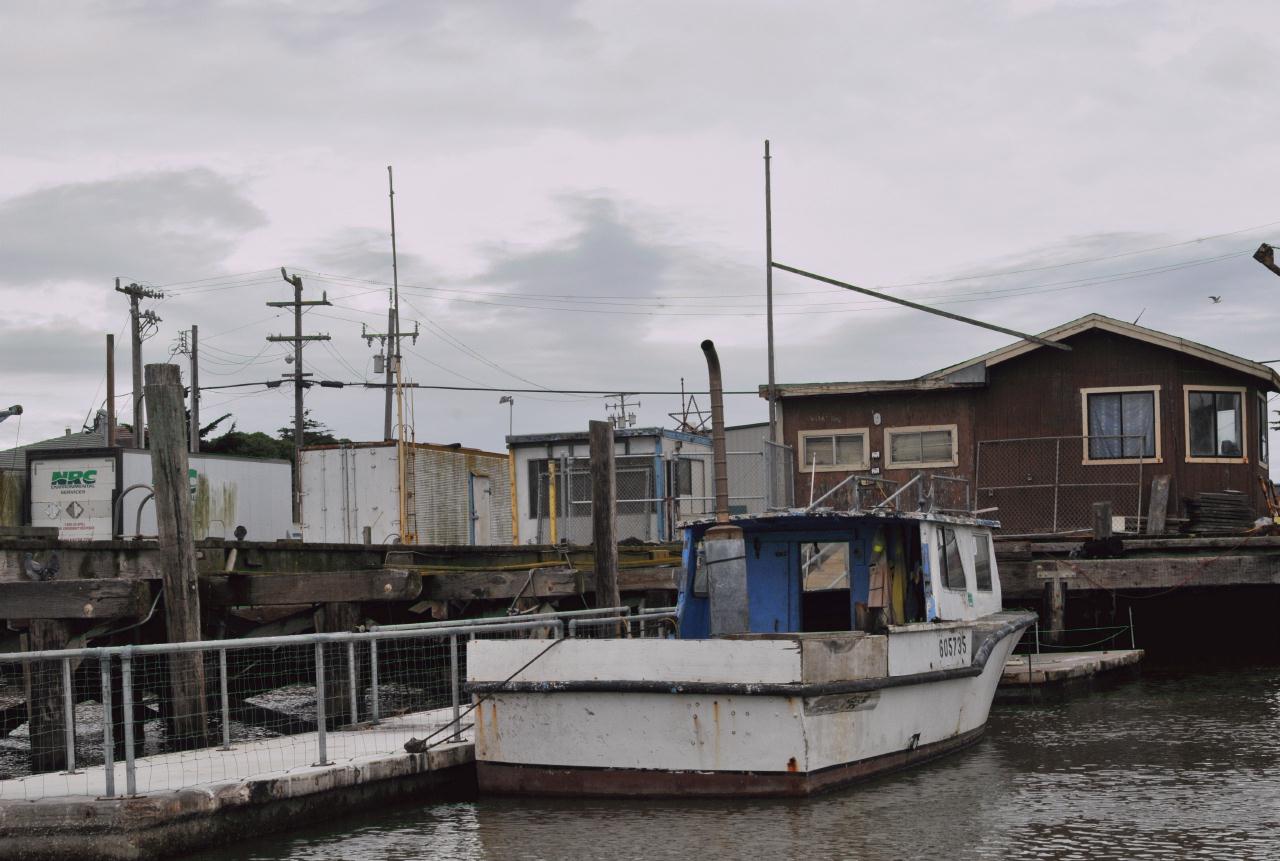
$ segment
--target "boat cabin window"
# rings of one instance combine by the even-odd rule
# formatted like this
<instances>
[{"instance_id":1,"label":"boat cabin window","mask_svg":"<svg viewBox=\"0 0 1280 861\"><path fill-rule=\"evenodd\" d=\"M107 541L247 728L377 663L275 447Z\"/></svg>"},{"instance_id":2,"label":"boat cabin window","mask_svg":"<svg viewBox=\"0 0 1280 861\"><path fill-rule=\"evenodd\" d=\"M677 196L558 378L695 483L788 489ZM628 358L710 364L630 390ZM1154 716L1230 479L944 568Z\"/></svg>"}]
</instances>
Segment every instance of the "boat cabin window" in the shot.
<instances>
[{"instance_id":1,"label":"boat cabin window","mask_svg":"<svg viewBox=\"0 0 1280 861\"><path fill-rule=\"evenodd\" d=\"M956 534L952 528L948 527L941 528L943 543L941 556L943 584L946 588L963 591L966 587L963 567Z\"/></svg>"},{"instance_id":2,"label":"boat cabin window","mask_svg":"<svg viewBox=\"0 0 1280 861\"><path fill-rule=\"evenodd\" d=\"M992 591L991 552L991 539L989 535L981 533L974 533L975 545L975 566L976 586L977 590L987 592Z\"/></svg>"},{"instance_id":3,"label":"boat cabin window","mask_svg":"<svg viewBox=\"0 0 1280 861\"><path fill-rule=\"evenodd\" d=\"M703 544L700 540L696 546L695 557L695 570L693 584L693 594L697 597L702 597L704 598L708 596L707 570L705 560L705 552Z\"/></svg>"}]
</instances>

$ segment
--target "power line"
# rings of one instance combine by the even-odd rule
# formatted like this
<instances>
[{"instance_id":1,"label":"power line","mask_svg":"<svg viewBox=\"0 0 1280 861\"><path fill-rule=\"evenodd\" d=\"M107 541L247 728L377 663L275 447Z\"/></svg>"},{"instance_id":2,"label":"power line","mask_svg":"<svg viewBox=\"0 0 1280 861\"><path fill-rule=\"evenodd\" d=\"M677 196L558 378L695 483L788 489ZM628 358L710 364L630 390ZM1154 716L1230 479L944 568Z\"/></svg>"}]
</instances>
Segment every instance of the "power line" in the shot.
<instances>
[{"instance_id":1,"label":"power line","mask_svg":"<svg viewBox=\"0 0 1280 861\"><path fill-rule=\"evenodd\" d=\"M617 397L623 391L628 396L649 396L710 395L709 391L681 390L649 390L612 388L595 390L573 389L528 389L486 386L459 386L419 383L404 383L404 387L433 390L530 394L573 394ZM306 383L335 388L384 388L386 384L360 380L356 381L319 381ZM228 389L252 386L280 387L282 380L267 380L226 384L218 386L201 387L202 391ZM744 390L726 390L725 395L760 395L757 389Z\"/></svg>"}]
</instances>

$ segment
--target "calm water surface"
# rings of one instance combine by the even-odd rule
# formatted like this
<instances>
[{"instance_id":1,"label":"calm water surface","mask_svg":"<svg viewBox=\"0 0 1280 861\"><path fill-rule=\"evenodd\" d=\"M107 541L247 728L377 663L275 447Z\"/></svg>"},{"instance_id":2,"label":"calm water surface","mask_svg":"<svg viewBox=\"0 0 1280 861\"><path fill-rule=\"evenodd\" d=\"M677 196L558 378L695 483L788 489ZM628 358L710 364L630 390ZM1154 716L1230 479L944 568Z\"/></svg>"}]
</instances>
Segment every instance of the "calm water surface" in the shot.
<instances>
[{"instance_id":1,"label":"calm water surface","mask_svg":"<svg viewBox=\"0 0 1280 861\"><path fill-rule=\"evenodd\" d=\"M334 859L717 859L721 858L978 859L1280 859L1280 667L1170 672L1147 667L1138 679L1113 682L1056 702L995 705L985 739L976 747L933 764L809 800L682 802L560 801L499 799L401 808L337 821L332 826L232 846L192 858L315 861Z\"/></svg>"}]
</instances>

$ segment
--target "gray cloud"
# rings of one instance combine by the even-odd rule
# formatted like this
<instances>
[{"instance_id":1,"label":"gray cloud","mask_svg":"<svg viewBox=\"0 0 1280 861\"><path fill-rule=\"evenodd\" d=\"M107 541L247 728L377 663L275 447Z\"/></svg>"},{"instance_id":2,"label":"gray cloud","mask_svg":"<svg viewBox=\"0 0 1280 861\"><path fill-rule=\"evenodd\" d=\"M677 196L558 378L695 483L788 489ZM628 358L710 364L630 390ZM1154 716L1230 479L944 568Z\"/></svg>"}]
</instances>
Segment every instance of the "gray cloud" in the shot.
<instances>
[{"instance_id":1,"label":"gray cloud","mask_svg":"<svg viewBox=\"0 0 1280 861\"><path fill-rule=\"evenodd\" d=\"M267 219L234 182L204 167L185 170L157 172L43 188L0 201L0 259L6 260L0 278L10 285L32 285L64 280L104 281L115 274L144 273L151 281L163 281L186 273L216 271L244 234L266 224Z\"/></svg>"}]
</instances>

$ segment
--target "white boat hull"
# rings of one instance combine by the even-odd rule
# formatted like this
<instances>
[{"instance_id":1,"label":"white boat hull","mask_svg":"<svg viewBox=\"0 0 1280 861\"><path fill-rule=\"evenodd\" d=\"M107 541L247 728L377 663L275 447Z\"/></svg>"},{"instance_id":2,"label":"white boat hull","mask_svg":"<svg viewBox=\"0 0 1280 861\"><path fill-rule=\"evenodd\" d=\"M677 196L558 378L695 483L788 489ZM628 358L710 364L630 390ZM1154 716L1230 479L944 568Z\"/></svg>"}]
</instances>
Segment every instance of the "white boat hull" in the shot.
<instances>
[{"instance_id":1,"label":"white boat hull","mask_svg":"<svg viewBox=\"0 0 1280 861\"><path fill-rule=\"evenodd\" d=\"M779 638L751 641L566 641L554 647L535 641L488 643L476 651L471 672L478 705L473 713L480 789L501 793L587 795L804 795L916 764L972 743L980 737L1006 660L1021 636L1020 626L993 640L977 668L971 655L936 655L963 633L966 651L1000 625L932 627L857 640ZM516 668L544 649L547 653L514 678L495 685L500 666ZM737 661L727 667L716 658L731 651ZM605 678L597 671L606 668L631 678ZM672 678L681 666L695 677ZM919 646L925 640L935 654Z\"/></svg>"}]
</instances>

